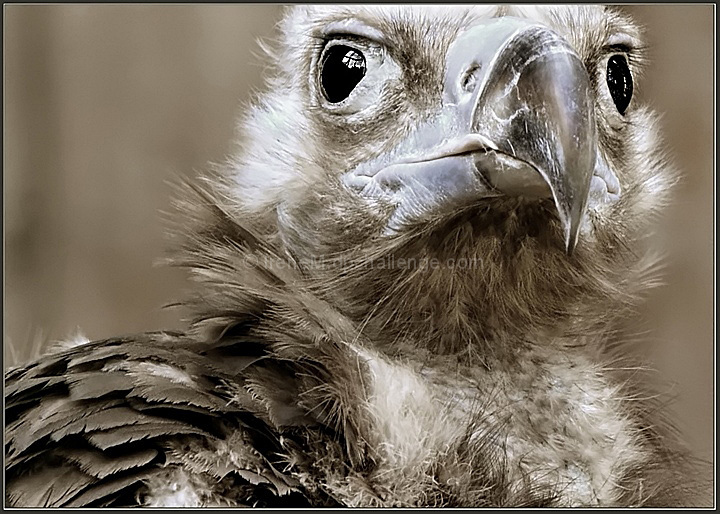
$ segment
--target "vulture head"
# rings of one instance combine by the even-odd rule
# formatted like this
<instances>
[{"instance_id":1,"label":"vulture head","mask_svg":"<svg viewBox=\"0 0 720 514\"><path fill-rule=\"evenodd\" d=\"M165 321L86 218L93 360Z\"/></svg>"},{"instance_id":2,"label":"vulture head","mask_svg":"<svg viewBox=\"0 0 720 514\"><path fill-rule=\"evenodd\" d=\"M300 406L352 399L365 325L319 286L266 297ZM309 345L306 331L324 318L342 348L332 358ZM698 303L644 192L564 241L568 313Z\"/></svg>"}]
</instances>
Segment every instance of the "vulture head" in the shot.
<instances>
[{"instance_id":1,"label":"vulture head","mask_svg":"<svg viewBox=\"0 0 720 514\"><path fill-rule=\"evenodd\" d=\"M632 96L644 58L639 29L626 17L603 6L478 6L406 7L379 6L299 6L289 11L282 23L281 40L269 53L273 71L268 90L240 122L242 148L231 164L221 189L225 207L247 223L251 219L291 257L321 295L365 328L366 333L387 351L397 352L409 342L440 353L499 353L508 340L546 334L571 336L605 328L612 317L623 314L643 286L651 263L639 243L655 210L664 202L670 179L653 113Z\"/></svg>"}]
</instances>

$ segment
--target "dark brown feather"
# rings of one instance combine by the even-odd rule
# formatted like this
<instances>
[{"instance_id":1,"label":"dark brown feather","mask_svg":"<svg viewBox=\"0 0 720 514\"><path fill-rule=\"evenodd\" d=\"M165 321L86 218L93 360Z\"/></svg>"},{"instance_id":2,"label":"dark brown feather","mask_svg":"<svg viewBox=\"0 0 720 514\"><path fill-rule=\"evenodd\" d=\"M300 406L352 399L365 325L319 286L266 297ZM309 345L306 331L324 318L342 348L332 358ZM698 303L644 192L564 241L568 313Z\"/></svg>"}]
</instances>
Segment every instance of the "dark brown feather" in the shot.
<instances>
[{"instance_id":1,"label":"dark brown feather","mask_svg":"<svg viewBox=\"0 0 720 514\"><path fill-rule=\"evenodd\" d=\"M299 481L277 470L286 466L280 436L285 429L291 438L293 431L319 422L297 401L301 385L295 376L303 367L271 356L269 343L246 344L222 340L213 345L202 344L175 334L159 333L90 343L49 357L42 364L32 363L7 373L7 407L16 417L6 426L8 499L11 505L56 507L60 506L121 505L152 496L147 490L147 481L177 469L196 477L197 482L207 484L208 503L267 504L299 490ZM221 495L231 479L245 497L233 500ZM241 355L245 346L250 355Z\"/></svg>"}]
</instances>

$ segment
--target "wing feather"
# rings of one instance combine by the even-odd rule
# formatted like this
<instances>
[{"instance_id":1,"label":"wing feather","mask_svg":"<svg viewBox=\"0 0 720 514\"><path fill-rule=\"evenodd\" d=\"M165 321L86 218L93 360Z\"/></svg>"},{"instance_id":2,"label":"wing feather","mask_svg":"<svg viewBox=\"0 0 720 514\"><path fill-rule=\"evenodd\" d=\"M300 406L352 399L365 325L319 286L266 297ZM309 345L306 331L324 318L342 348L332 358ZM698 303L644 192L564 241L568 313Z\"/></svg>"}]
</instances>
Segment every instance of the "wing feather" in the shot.
<instances>
[{"instance_id":1,"label":"wing feather","mask_svg":"<svg viewBox=\"0 0 720 514\"><path fill-rule=\"evenodd\" d=\"M55 467L46 467L30 473L9 479L6 485L6 495L11 505L28 505L45 508L64 504L75 495L97 481L93 476L83 473L76 467L66 464L62 464Z\"/></svg>"},{"instance_id":2,"label":"wing feather","mask_svg":"<svg viewBox=\"0 0 720 514\"><path fill-rule=\"evenodd\" d=\"M61 448L55 451L56 454L72 464L78 465L81 471L98 479L104 479L108 477L130 469L143 466L151 462L161 453L155 448L148 447L129 452L116 455L109 455L105 452L89 448Z\"/></svg>"},{"instance_id":3,"label":"wing feather","mask_svg":"<svg viewBox=\"0 0 720 514\"><path fill-rule=\"evenodd\" d=\"M292 496L294 504L303 504L303 489L297 479L279 469L288 469L288 458L281 443L283 430L300 430L318 423L299 402L299 383L292 365L277 360L257 342L220 340L217 345L202 345L179 334L153 333L89 343L7 372L6 406L14 415L6 426L6 456L7 500L11 506L57 507L120 506L138 504L163 505L173 498L168 489L184 482L195 488L198 503L205 505L272 505Z\"/></svg>"}]
</instances>

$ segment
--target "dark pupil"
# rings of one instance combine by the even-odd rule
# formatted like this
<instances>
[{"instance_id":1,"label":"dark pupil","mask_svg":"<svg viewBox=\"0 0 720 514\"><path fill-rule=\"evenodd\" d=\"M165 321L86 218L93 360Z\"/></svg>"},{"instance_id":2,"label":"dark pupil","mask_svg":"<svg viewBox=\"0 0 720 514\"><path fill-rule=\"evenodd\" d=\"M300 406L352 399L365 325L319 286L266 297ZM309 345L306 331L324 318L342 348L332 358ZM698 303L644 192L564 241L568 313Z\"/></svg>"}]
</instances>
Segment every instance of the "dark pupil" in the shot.
<instances>
[{"instance_id":1,"label":"dark pupil","mask_svg":"<svg viewBox=\"0 0 720 514\"><path fill-rule=\"evenodd\" d=\"M321 73L321 83L326 99L333 103L337 103L347 98L366 73L366 63L363 54L353 48L342 45L335 45L328 49L323 58Z\"/></svg>"},{"instance_id":2,"label":"dark pupil","mask_svg":"<svg viewBox=\"0 0 720 514\"><path fill-rule=\"evenodd\" d=\"M616 107L621 114L624 114L631 100L633 89L632 77L626 61L625 57L620 55L614 55L609 59L607 67L607 84Z\"/></svg>"}]
</instances>

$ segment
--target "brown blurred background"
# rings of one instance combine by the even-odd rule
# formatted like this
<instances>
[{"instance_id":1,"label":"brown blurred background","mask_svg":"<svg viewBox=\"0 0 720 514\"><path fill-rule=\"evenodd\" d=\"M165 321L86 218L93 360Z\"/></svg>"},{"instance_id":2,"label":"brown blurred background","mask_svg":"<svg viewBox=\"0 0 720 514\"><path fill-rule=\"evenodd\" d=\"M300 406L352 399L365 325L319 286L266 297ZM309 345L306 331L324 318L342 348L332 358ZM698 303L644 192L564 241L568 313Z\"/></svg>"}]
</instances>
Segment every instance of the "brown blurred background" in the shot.
<instances>
[{"instance_id":1,"label":"brown blurred background","mask_svg":"<svg viewBox=\"0 0 720 514\"><path fill-rule=\"evenodd\" d=\"M92 339L144 330L179 327L179 313L160 306L182 296L185 278L181 272L152 266L166 246L159 210L167 210L171 192L166 180L178 175L193 175L213 161L218 163L230 151L235 117L254 89L260 88L263 60L254 39L273 36L280 6L240 5L107 5L5 5L5 138L4 142L5 230L5 356L8 361L24 360L33 350L33 342L64 338L79 328ZM651 292L636 328L648 336L637 348L676 399L670 411L696 454L712 460L714 407L713 298L713 5L644 6L624 6L647 30L651 63L638 88L640 97L665 114L664 134L684 174L672 206L657 224L656 246L667 252L666 285Z\"/></svg>"}]
</instances>

